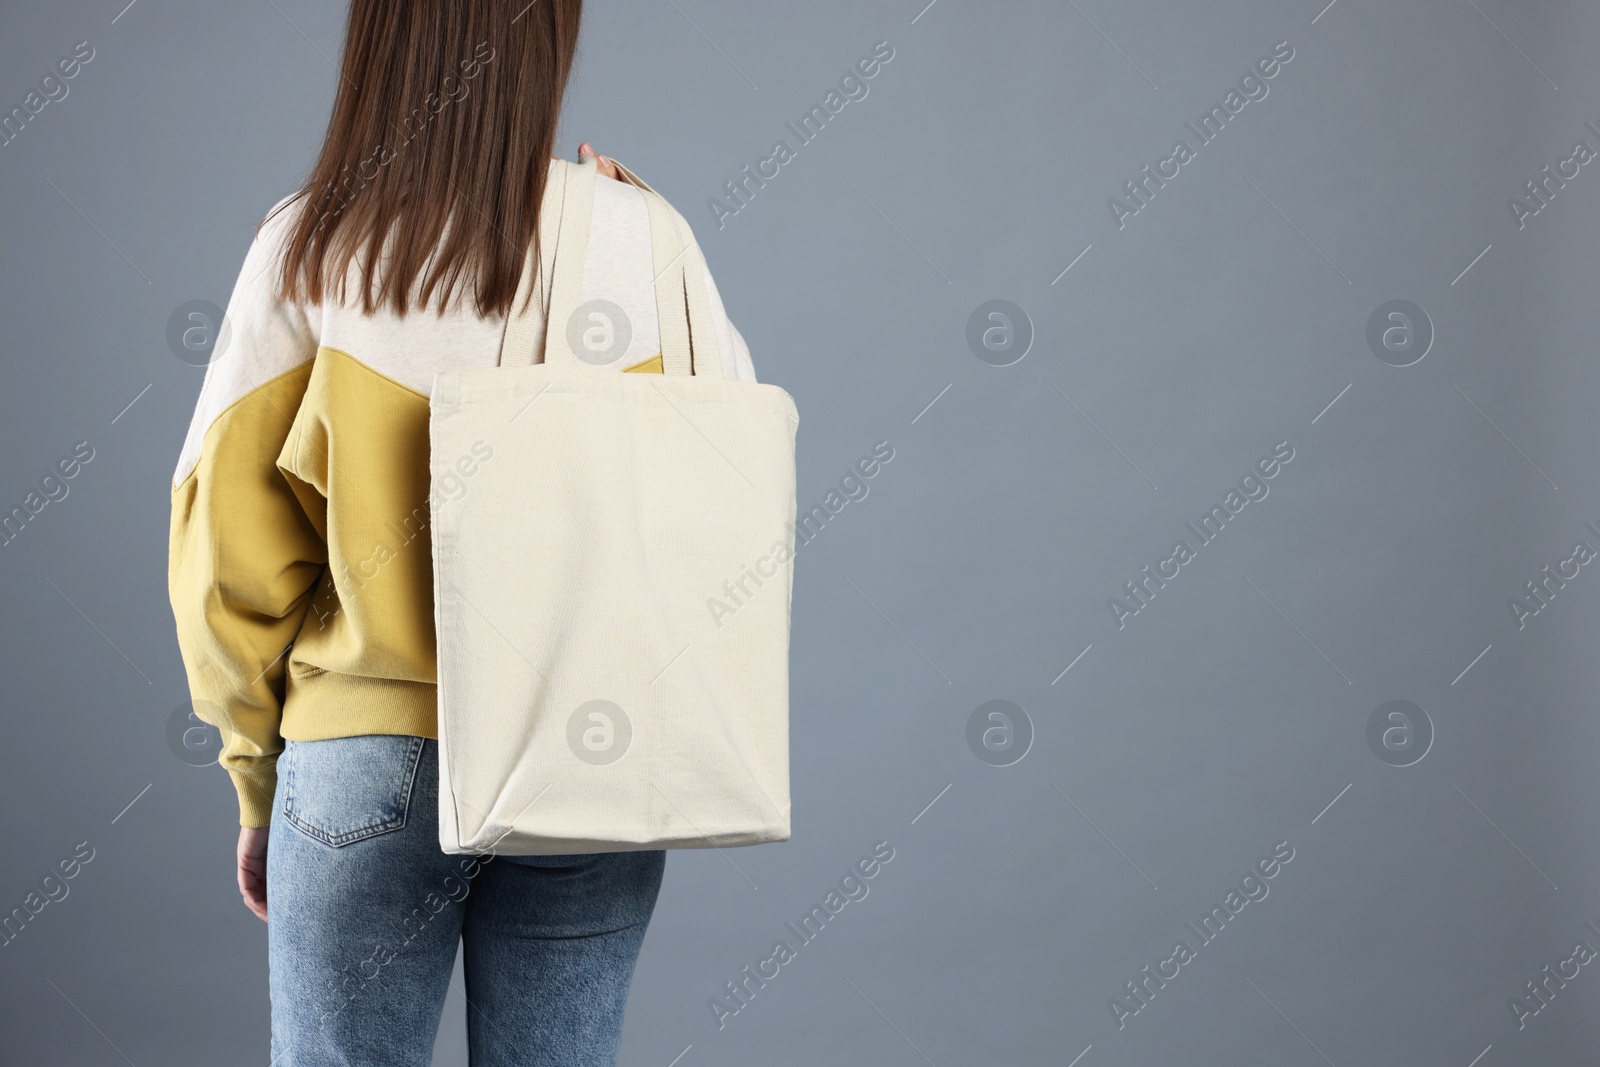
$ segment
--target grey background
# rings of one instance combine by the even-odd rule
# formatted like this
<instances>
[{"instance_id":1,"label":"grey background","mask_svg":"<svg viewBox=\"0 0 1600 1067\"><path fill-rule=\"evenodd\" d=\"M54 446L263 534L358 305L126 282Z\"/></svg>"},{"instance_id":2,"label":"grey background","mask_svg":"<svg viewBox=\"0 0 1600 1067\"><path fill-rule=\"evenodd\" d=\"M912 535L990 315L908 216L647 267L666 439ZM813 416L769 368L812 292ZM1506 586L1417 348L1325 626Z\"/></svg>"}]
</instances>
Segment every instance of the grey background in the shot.
<instances>
[{"instance_id":1,"label":"grey background","mask_svg":"<svg viewBox=\"0 0 1600 1067\"><path fill-rule=\"evenodd\" d=\"M1594 845L1598 591L1589 566L1520 632L1506 601L1600 522L1593 317L1600 168L1590 165L1519 231L1506 201L1600 122L1600 18L1591 5L1474 0L1163 3L911 1L592 3L560 145L569 158L583 138L637 167L690 217L762 379L788 388L801 411L800 498L808 506L881 439L896 457L797 559L793 653L794 841L740 852L675 853L633 986L623 1064L1540 1064L1592 1063L1600 982L1589 966L1519 1032L1507 1001L1581 940L1600 948L1600 863ZM165 591L167 487L202 375L167 351L166 317L191 298L225 302L257 220L309 167L332 97L343 5L300 0L0 3L0 105L9 110L80 39L98 55L0 158L6 384L0 399L0 499L9 509L80 439L98 456L0 557L6 714L0 718L0 910L10 911L79 840L97 855L0 956L0 1060L33 1065L267 1063L265 929L241 907L233 884L234 798L220 770L188 767L167 749L165 721L186 696ZM881 39L896 50L871 87L720 231L704 204ZM1256 101L1120 231L1105 203L1281 39L1297 53ZM1296 457L1139 615L1120 631L1105 603L1280 440ZM707 1004L880 839L896 857L800 956L719 1031ZM1280 840L1296 858L1122 1030L1108 1004ZM1366 348L1367 317L1391 298L1419 303L1437 331L1425 360L1396 369ZM967 349L968 314L995 297L1022 305L1037 335L1026 359L994 368ZM994 768L967 749L967 717L991 698L1018 702L1036 732L1025 759ZM1437 734L1420 764L1387 766L1366 745L1367 718L1392 698L1420 704ZM462 1001L451 993L436 1063L464 1063Z\"/></svg>"}]
</instances>

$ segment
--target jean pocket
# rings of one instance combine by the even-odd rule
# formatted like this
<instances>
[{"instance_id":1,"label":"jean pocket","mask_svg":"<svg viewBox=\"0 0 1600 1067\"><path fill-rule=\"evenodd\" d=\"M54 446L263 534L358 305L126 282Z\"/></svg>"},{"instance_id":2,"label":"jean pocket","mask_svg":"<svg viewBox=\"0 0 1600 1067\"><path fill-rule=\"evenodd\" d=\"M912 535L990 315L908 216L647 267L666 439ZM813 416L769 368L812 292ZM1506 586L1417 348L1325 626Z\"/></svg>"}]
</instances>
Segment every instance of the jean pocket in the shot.
<instances>
[{"instance_id":1,"label":"jean pocket","mask_svg":"<svg viewBox=\"0 0 1600 1067\"><path fill-rule=\"evenodd\" d=\"M406 822L425 738L399 735L365 735L305 742L287 741L278 765L283 784L283 818L306 835L331 847L341 847L402 828Z\"/></svg>"}]
</instances>

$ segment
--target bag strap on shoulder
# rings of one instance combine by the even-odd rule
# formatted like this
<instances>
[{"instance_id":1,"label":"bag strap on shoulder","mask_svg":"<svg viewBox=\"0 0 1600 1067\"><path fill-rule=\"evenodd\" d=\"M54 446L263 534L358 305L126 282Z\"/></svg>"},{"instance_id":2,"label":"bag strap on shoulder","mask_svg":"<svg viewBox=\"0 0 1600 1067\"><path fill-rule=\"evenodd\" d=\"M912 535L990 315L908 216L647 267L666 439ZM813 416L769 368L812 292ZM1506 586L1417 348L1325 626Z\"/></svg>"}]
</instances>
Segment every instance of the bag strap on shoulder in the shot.
<instances>
[{"instance_id":1,"label":"bag strap on shoulder","mask_svg":"<svg viewBox=\"0 0 1600 1067\"><path fill-rule=\"evenodd\" d=\"M597 169L594 157L585 155L578 164L560 164L561 181L551 183L540 211L540 256L537 264L530 249L501 348L501 367L531 366L539 312L545 312L544 361L570 364L579 362L567 343L564 324L577 309L582 288ZM655 297L664 375L724 376L706 284L703 259L686 220L651 187L624 165L616 162L620 174L643 194L650 221Z\"/></svg>"},{"instance_id":2,"label":"bag strap on shoulder","mask_svg":"<svg viewBox=\"0 0 1600 1067\"><path fill-rule=\"evenodd\" d=\"M532 365L537 328L550 302L549 281L553 274L559 227L565 196L565 169L558 170L553 160L539 219L539 237L540 259L536 262L532 245L527 250L524 265L503 336L499 362L501 367L519 367Z\"/></svg>"}]
</instances>

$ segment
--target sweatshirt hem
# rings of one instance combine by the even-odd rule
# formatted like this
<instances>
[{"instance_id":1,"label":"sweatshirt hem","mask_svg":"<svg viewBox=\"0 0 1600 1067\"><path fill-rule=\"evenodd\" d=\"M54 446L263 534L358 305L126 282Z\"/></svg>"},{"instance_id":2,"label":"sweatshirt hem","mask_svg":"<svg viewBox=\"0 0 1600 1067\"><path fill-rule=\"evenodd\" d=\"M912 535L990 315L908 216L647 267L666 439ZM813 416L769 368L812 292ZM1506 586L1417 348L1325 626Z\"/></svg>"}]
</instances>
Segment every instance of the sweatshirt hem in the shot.
<instances>
[{"instance_id":1,"label":"sweatshirt hem","mask_svg":"<svg viewBox=\"0 0 1600 1067\"><path fill-rule=\"evenodd\" d=\"M291 741L312 741L369 734L404 735L437 739L437 685L432 683L361 676L324 671L311 675L291 676L280 725L280 736Z\"/></svg>"}]
</instances>

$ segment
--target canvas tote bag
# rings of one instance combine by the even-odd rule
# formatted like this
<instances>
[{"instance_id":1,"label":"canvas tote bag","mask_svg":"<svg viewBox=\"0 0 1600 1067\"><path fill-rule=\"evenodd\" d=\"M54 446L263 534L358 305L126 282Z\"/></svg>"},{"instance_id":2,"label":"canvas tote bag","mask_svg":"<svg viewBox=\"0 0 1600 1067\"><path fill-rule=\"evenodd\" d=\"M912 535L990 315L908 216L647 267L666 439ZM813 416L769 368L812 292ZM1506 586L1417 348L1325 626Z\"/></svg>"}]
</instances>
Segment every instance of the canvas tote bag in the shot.
<instances>
[{"instance_id":1,"label":"canvas tote bag","mask_svg":"<svg viewBox=\"0 0 1600 1067\"><path fill-rule=\"evenodd\" d=\"M588 156L582 164L556 163L541 214L541 261L529 257L504 335L499 367L437 374L431 397L432 537L437 635L441 846L448 853L550 854L746 845L788 839L788 656L795 510L795 405L784 389L724 377L698 249L682 216L629 171L649 206L661 345L660 373L625 373L584 363L568 340L581 294L596 171ZM540 316L545 320L542 364L533 360Z\"/></svg>"}]
</instances>

